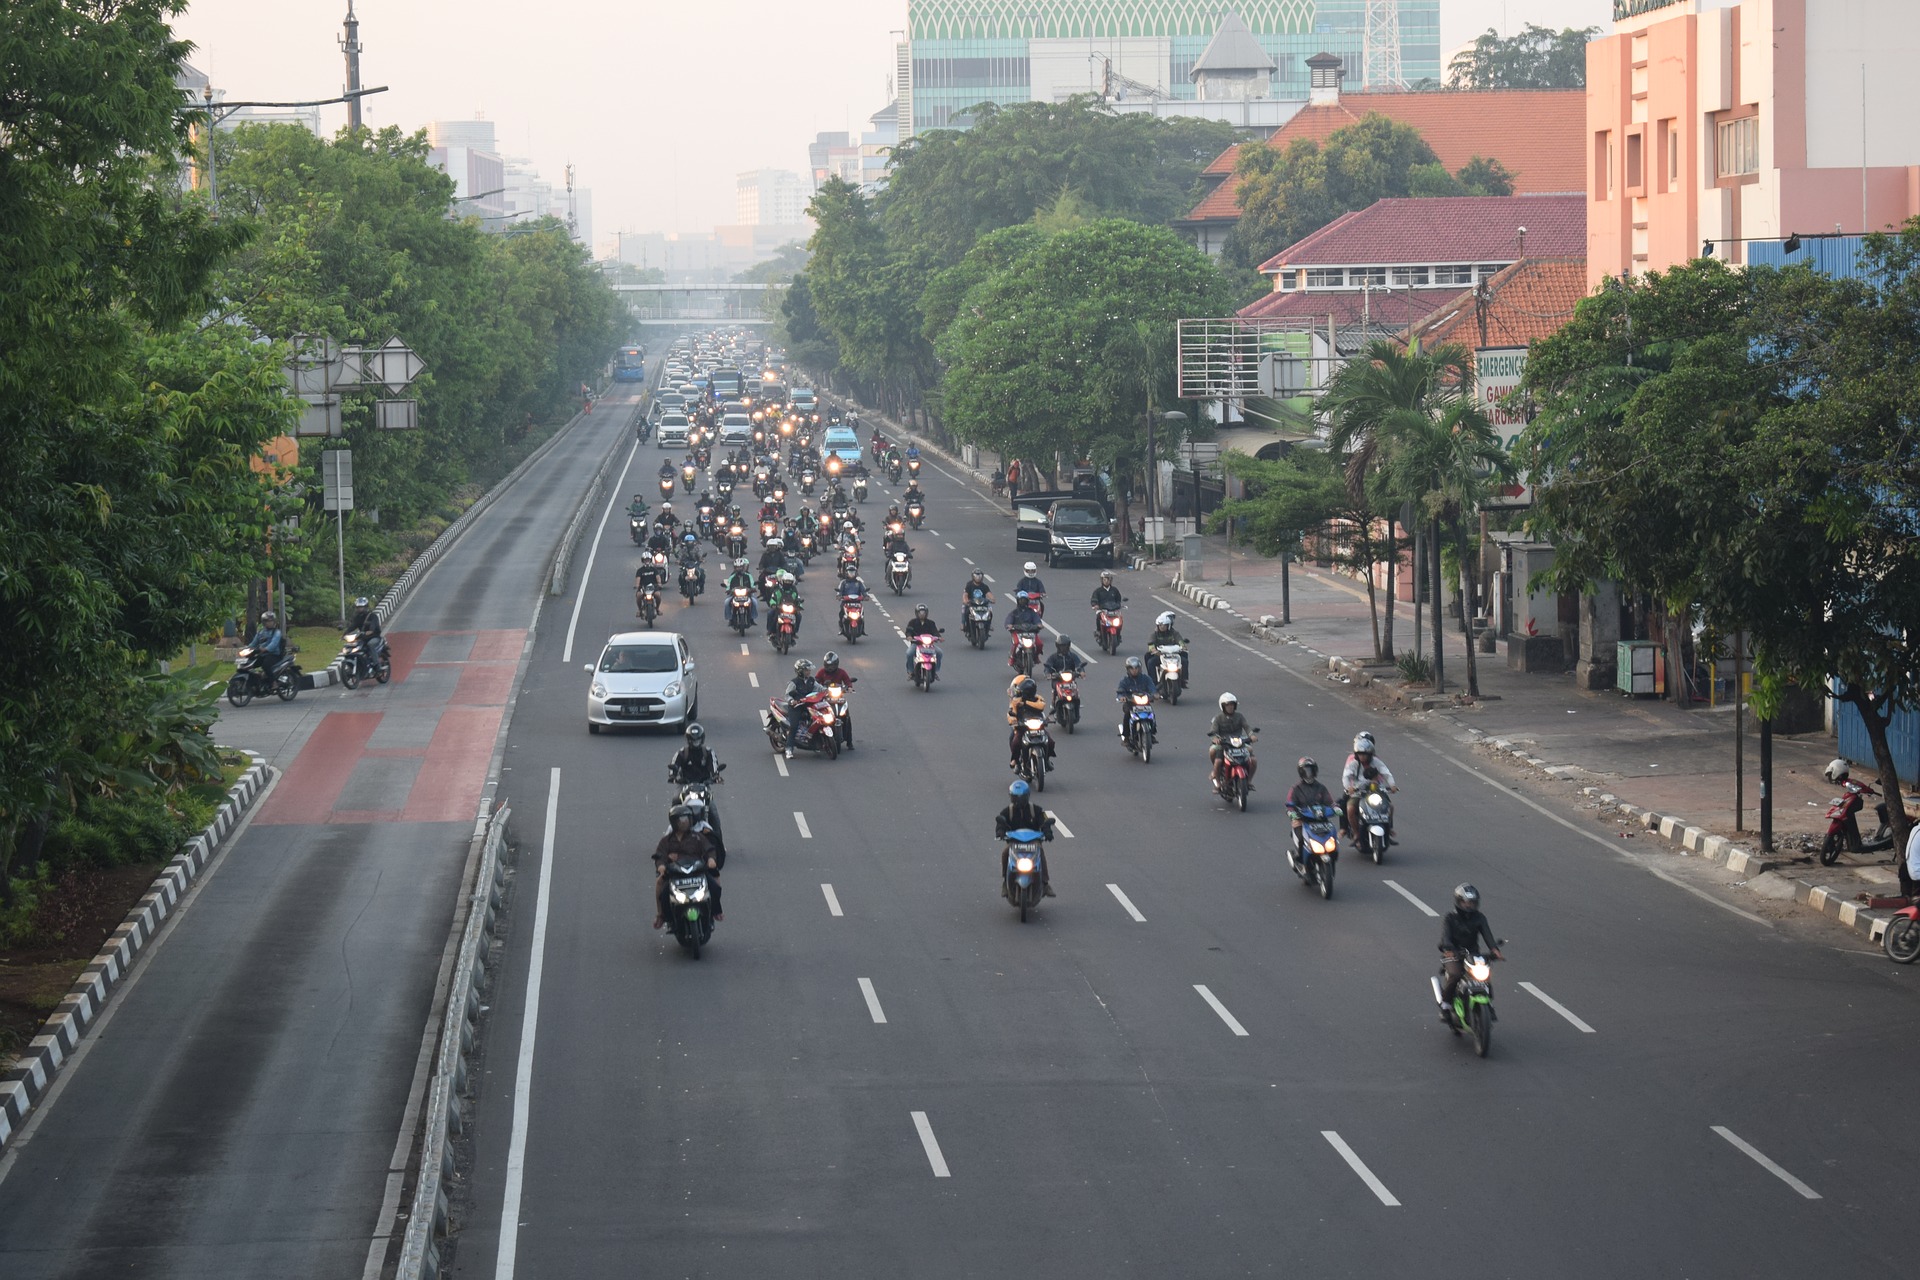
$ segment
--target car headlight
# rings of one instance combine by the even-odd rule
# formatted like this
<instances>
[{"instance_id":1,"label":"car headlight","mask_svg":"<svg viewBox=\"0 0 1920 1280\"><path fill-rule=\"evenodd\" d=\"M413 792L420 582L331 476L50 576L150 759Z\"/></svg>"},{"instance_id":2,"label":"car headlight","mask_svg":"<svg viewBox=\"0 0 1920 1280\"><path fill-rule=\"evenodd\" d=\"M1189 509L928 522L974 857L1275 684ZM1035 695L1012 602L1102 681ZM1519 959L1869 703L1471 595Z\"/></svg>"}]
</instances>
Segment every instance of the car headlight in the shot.
<instances>
[{"instance_id":1,"label":"car headlight","mask_svg":"<svg viewBox=\"0 0 1920 1280\"><path fill-rule=\"evenodd\" d=\"M1103 536L1100 540L1099 546L1110 546L1113 542L1113 538L1110 536Z\"/></svg>"},{"instance_id":2,"label":"car headlight","mask_svg":"<svg viewBox=\"0 0 1920 1280\"><path fill-rule=\"evenodd\" d=\"M591 697L603 700L607 695L607 690L602 682L596 681L591 685Z\"/></svg>"},{"instance_id":3,"label":"car headlight","mask_svg":"<svg viewBox=\"0 0 1920 1280\"><path fill-rule=\"evenodd\" d=\"M683 686L681 681L677 680L668 684L663 691L663 697L670 699L677 697L682 693Z\"/></svg>"}]
</instances>

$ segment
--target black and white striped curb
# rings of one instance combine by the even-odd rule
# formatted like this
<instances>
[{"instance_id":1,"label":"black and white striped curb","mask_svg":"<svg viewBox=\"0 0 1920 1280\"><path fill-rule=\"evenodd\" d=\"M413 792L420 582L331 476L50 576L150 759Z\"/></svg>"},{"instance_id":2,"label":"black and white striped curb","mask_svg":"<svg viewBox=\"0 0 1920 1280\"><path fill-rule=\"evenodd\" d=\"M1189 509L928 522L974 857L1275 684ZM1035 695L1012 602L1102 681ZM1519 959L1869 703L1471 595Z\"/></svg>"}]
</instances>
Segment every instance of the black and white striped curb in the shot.
<instances>
[{"instance_id":1,"label":"black and white striped curb","mask_svg":"<svg viewBox=\"0 0 1920 1280\"><path fill-rule=\"evenodd\" d=\"M399 1280L434 1280L441 1268L440 1245L448 1230L450 1209L447 1186L455 1171L453 1144L466 1127L463 1109L475 1095L468 1063L478 1041L478 1027L492 954L491 943L505 905L504 837L511 810L503 807L478 820L474 838L481 841L481 854L440 1027L433 1074L428 1087L419 1167L396 1273Z\"/></svg>"},{"instance_id":2,"label":"black and white striped curb","mask_svg":"<svg viewBox=\"0 0 1920 1280\"><path fill-rule=\"evenodd\" d=\"M1221 597L1199 586L1176 575L1171 580L1170 584L1174 590L1205 608L1212 609L1229 609L1228 603Z\"/></svg>"},{"instance_id":3,"label":"black and white striped curb","mask_svg":"<svg viewBox=\"0 0 1920 1280\"><path fill-rule=\"evenodd\" d=\"M1792 885L1792 898L1875 942L1879 940L1892 913L1871 911L1846 896L1848 892L1782 872L1783 863L1770 860L1761 852L1677 818L1625 802L1598 786L1581 787L1581 794L1664 839L1687 856L1698 857L1751 879L1769 871ZM1487 735L1469 726L1468 732L1481 744L1561 781L1581 772L1577 766L1552 764L1532 754L1523 746Z\"/></svg>"},{"instance_id":4,"label":"black and white striped curb","mask_svg":"<svg viewBox=\"0 0 1920 1280\"><path fill-rule=\"evenodd\" d=\"M25 1050L0 1076L0 1150L20 1131L31 1111L43 1097L126 976L136 956L144 948L260 794L273 772L262 756L247 751L253 762L232 787L213 821L181 849L107 941Z\"/></svg>"}]
</instances>

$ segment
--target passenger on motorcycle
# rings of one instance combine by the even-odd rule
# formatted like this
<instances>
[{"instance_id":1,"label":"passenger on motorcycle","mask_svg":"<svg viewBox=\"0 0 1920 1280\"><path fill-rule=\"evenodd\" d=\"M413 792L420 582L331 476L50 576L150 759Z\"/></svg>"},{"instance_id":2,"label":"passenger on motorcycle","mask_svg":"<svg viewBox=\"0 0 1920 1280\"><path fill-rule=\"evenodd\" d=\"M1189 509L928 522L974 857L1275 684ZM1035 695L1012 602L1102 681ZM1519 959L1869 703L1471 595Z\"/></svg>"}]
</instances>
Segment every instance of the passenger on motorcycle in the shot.
<instances>
[{"instance_id":1,"label":"passenger on motorcycle","mask_svg":"<svg viewBox=\"0 0 1920 1280\"><path fill-rule=\"evenodd\" d=\"M714 917L716 921L723 919L720 908L720 887L717 875L717 861L711 844L706 837L693 831L694 814L690 806L676 805L669 810L670 829L659 841L652 856L656 870L655 886L656 912L653 927L658 930L665 924L666 870L671 863L680 858L704 862L708 869L708 879L714 902Z\"/></svg>"},{"instance_id":2,"label":"passenger on motorcycle","mask_svg":"<svg viewBox=\"0 0 1920 1280\"><path fill-rule=\"evenodd\" d=\"M1036 683L1030 678L1025 678L1017 685L1006 716L1010 727L1009 745L1010 749L1009 769L1017 767L1025 719L1035 717L1045 721L1048 711L1048 704L1039 696ZM1054 746L1049 733L1045 755L1045 770L1052 771Z\"/></svg>"},{"instance_id":3,"label":"passenger on motorcycle","mask_svg":"<svg viewBox=\"0 0 1920 1280\"><path fill-rule=\"evenodd\" d=\"M1376 757L1374 737L1364 730L1353 739L1352 753L1345 762L1341 779L1345 797L1343 817L1348 831L1357 844L1359 830L1358 817L1359 797L1369 782L1376 782L1384 791L1395 792L1397 788L1390 770ZM1390 829L1387 836L1389 844L1395 843Z\"/></svg>"},{"instance_id":4,"label":"passenger on motorcycle","mask_svg":"<svg viewBox=\"0 0 1920 1280\"><path fill-rule=\"evenodd\" d=\"M1134 694L1143 693L1151 697L1157 693L1157 687L1153 679L1144 669L1142 661L1138 656L1128 656L1125 661L1125 674L1117 686L1116 697L1120 705L1120 721L1116 733L1124 739L1126 730L1129 698Z\"/></svg>"},{"instance_id":5,"label":"passenger on motorcycle","mask_svg":"<svg viewBox=\"0 0 1920 1280\"><path fill-rule=\"evenodd\" d=\"M1223 692L1218 699L1219 710L1209 726L1211 775L1213 788L1218 791L1221 778L1223 745L1226 737L1251 737L1251 727L1246 717L1238 711L1237 700L1231 692ZM1250 757L1248 763L1248 779L1250 783L1258 763Z\"/></svg>"},{"instance_id":6,"label":"passenger on motorcycle","mask_svg":"<svg viewBox=\"0 0 1920 1280\"><path fill-rule=\"evenodd\" d=\"M1147 639L1146 666L1158 683L1160 679L1159 656L1155 649L1159 646L1176 645L1185 650L1189 642L1175 627L1175 614L1168 610L1156 617L1154 629ZM1189 687L1193 681L1193 661L1190 651L1186 656L1184 673Z\"/></svg>"},{"instance_id":7,"label":"passenger on motorcycle","mask_svg":"<svg viewBox=\"0 0 1920 1280\"><path fill-rule=\"evenodd\" d=\"M713 784L720 774L720 767L716 756L705 744L705 731L702 725L696 722L688 725L685 731L685 744L673 757L669 766L669 780L678 785L697 783ZM705 814L696 814L696 819L702 819L712 829L707 833L715 848L717 857L722 864L725 858L725 849L716 806L708 805ZM696 820L696 827L702 824Z\"/></svg>"},{"instance_id":8,"label":"passenger on motorcycle","mask_svg":"<svg viewBox=\"0 0 1920 1280\"><path fill-rule=\"evenodd\" d=\"M995 838L1004 842L1009 833L1016 830L1035 830L1041 832L1046 841L1051 842L1054 838L1055 820L1049 812L1030 799L1031 787L1024 779L1016 779L1009 786L1010 801L995 817ZM996 851L996 876L1004 875L1005 853ZM1048 879L1043 879L1045 896L1055 896Z\"/></svg>"},{"instance_id":9,"label":"passenger on motorcycle","mask_svg":"<svg viewBox=\"0 0 1920 1280\"><path fill-rule=\"evenodd\" d=\"M913 673L916 639L925 636L937 637L944 634L943 629L931 621L928 608L925 604L916 604L912 618L906 622L904 629L908 643L906 665L907 674L911 677ZM938 674L943 663L943 655L937 646L934 650L935 662L934 673Z\"/></svg>"},{"instance_id":10,"label":"passenger on motorcycle","mask_svg":"<svg viewBox=\"0 0 1920 1280\"><path fill-rule=\"evenodd\" d=\"M1450 1005L1455 991L1464 974L1464 956L1478 952L1478 942L1484 937L1487 949L1485 954L1494 959L1503 959L1484 913L1479 910L1480 894L1471 883L1461 883L1453 892L1454 910L1443 917L1442 932L1439 947L1444 956L1443 967L1445 975L1442 991L1442 1021L1447 1017L1444 1006Z\"/></svg>"}]
</instances>

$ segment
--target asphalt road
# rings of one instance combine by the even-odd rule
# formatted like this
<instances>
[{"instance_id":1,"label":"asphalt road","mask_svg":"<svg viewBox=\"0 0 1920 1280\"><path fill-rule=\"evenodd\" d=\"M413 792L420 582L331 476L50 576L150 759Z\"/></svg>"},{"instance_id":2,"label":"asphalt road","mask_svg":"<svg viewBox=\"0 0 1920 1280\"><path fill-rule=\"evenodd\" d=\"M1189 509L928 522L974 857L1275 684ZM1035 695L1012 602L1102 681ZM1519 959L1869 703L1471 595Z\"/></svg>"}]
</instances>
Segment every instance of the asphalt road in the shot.
<instances>
[{"instance_id":1,"label":"asphalt road","mask_svg":"<svg viewBox=\"0 0 1920 1280\"><path fill-rule=\"evenodd\" d=\"M508 675L539 598L541 573L593 468L626 425L633 398L609 399L510 487L428 575L388 629L397 653L457 660L414 669L386 687L317 690L286 706L261 703L223 719L223 740L245 742L245 716L304 724L296 740L327 744L331 725L374 724L373 756L334 779L336 803L304 816L297 807L330 780L327 750L302 751L169 928L144 957L52 1097L0 1163L0 1275L12 1280L46 1277L359 1277L378 1222L397 1200L398 1180L390 1174L421 1055L422 1039L474 824L459 787L477 797L495 737L467 743L435 729L454 723L435 703L488 700L455 693L453 677L475 642L449 633L505 635ZM342 817L353 808L392 810L379 822ZM307 655L310 669L332 655Z\"/></svg>"},{"instance_id":2,"label":"asphalt road","mask_svg":"<svg viewBox=\"0 0 1920 1280\"><path fill-rule=\"evenodd\" d=\"M1336 770L1363 714L1288 653L1224 636L1179 605L1196 656L1195 696L1161 715L1162 747L1144 767L1117 745L1107 712L1121 664L1094 651L1088 721L1063 746L1044 801L1072 833L1049 848L1057 897L1024 926L998 896L991 820L1006 793L1003 644L975 653L957 633L958 588L975 560L1007 591L1020 564L1005 511L932 466L913 592L881 600L896 621L921 599L950 631L943 682L917 694L885 621L857 646L834 643L823 572L808 575L804 653L836 646L855 674L856 753L778 764L755 721L789 669L756 631L743 651L709 596L662 619L693 637L709 739L730 767L720 800L730 847L724 924L699 962L650 929L650 849L664 824L673 733L586 734L584 661L631 620L631 548L617 520L603 528L571 655L561 627L541 628L508 740L519 857L504 974L492 990L477 1111L464 1156L452 1272L467 1277L711 1276L1382 1275L1457 1267L1479 1275L1620 1276L1905 1275L1903 1227L1920 1207L1898 1122L1914 1089L1915 980L1838 934L1812 946L1628 859L1598 829L1547 811L1484 774L1457 744L1401 725L1375 726L1400 784L1400 844L1383 868L1345 857L1331 903L1301 888L1280 857L1282 797L1302 752ZM1457 881L1474 880L1510 959L1494 971L1500 1020L1485 1062L1438 1023L1429 993L1440 911ZM1204 724L1223 685L1265 731L1251 813L1229 812L1206 787ZM1090 571L1049 570L1050 616L1085 637ZM1162 603L1145 575L1121 571L1133 647Z\"/></svg>"}]
</instances>

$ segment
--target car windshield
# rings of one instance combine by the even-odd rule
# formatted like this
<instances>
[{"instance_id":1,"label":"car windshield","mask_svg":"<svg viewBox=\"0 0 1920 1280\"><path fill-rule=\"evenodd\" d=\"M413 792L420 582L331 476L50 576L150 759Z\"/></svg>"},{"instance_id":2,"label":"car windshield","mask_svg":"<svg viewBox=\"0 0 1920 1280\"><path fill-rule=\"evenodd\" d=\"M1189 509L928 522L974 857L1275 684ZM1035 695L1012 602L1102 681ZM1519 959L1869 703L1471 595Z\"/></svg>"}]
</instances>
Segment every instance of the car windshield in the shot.
<instances>
[{"instance_id":1,"label":"car windshield","mask_svg":"<svg viewBox=\"0 0 1920 1280\"><path fill-rule=\"evenodd\" d=\"M602 656L599 667L600 672L640 674L671 673L678 669L675 649L671 645L655 644L610 645Z\"/></svg>"},{"instance_id":2,"label":"car windshield","mask_svg":"<svg viewBox=\"0 0 1920 1280\"><path fill-rule=\"evenodd\" d=\"M1063 505L1055 508L1054 521L1057 526L1104 527L1107 522L1103 511L1095 508Z\"/></svg>"}]
</instances>

